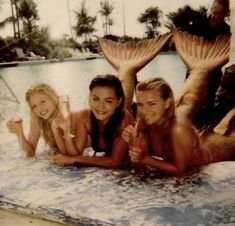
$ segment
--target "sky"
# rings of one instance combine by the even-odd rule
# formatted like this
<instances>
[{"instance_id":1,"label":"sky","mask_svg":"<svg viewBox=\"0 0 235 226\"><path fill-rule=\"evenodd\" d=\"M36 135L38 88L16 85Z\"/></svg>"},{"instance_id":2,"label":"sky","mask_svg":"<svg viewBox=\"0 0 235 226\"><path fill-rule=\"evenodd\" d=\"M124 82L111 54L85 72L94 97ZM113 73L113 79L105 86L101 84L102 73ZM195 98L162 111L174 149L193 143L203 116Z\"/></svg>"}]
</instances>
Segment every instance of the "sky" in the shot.
<instances>
[{"instance_id":1,"label":"sky","mask_svg":"<svg viewBox=\"0 0 235 226\"><path fill-rule=\"evenodd\" d=\"M111 28L112 35L124 35L124 20L125 22L125 31L126 35L140 37L144 37L144 25L137 22L137 18L149 7L157 7L163 11L163 15L175 11L179 8L187 4L191 6L192 8L197 9L201 6L210 7L213 0L109 0L110 3L113 3L114 7L113 13L111 15L115 24ZM76 24L75 15L74 11L79 11L82 0L33 0L37 5L38 12L40 19L36 24L40 26L49 26L51 37L54 39L58 39L66 35L75 38L75 32L70 28ZM102 19L101 15L97 12L100 10L100 0L86 0L86 6L88 9L89 16L97 16L97 21L94 27L98 30L94 33L99 36L103 36ZM0 0L2 2L0 12L0 21L11 15L10 4L10 0ZM5 37L9 35L13 36L13 27L9 25L5 28L0 30L0 36ZM164 28L161 28L161 33L165 32ZM164 15L161 21L165 21Z\"/></svg>"}]
</instances>

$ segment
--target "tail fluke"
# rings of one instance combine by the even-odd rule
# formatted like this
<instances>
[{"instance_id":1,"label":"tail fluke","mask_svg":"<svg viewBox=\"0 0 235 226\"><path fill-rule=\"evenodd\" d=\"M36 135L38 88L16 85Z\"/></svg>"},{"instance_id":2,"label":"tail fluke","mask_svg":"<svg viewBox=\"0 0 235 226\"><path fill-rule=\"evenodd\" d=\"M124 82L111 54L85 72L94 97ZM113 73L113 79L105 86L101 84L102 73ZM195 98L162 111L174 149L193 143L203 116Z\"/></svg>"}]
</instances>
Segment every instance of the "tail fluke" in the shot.
<instances>
[{"instance_id":1,"label":"tail fluke","mask_svg":"<svg viewBox=\"0 0 235 226\"><path fill-rule=\"evenodd\" d=\"M104 55L112 66L118 73L119 79L121 80L125 94L126 99L125 104L127 108L130 108L132 102L135 86L136 77L136 73L140 70L152 60L160 51L164 45L167 41L172 35L171 32L163 35L157 36L156 38L142 41L135 43L124 43L116 42L102 38L98 38L101 47Z\"/></svg>"},{"instance_id":2,"label":"tail fluke","mask_svg":"<svg viewBox=\"0 0 235 226\"><path fill-rule=\"evenodd\" d=\"M189 120L193 121L198 111L206 99L208 86L209 77L214 69L220 67L228 61L229 53L230 39L230 35L224 35L219 36L213 41L209 41L203 37L199 37L191 35L186 32L177 31L173 30L173 36L177 52L190 71L190 75L184 84L182 92L180 96L176 102L177 112L182 116L186 116Z\"/></svg>"}]
</instances>

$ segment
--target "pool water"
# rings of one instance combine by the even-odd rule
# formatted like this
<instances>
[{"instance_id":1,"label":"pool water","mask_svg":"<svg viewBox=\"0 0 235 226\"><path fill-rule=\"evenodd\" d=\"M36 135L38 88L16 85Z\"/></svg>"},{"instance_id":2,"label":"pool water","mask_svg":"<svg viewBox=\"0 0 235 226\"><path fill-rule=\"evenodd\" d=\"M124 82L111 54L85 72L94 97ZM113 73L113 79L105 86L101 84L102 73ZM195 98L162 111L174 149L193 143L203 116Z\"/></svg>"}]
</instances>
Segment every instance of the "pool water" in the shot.
<instances>
[{"instance_id":1,"label":"pool water","mask_svg":"<svg viewBox=\"0 0 235 226\"><path fill-rule=\"evenodd\" d=\"M43 218L71 225L125 225L129 226L158 225L180 225L184 226L193 225L235 225L235 211L235 169L234 162L226 162L216 163L203 167L199 172L180 178L162 177L159 172L151 171L141 174L137 174L124 170L110 170L93 167L85 167L75 166L61 167L51 164L51 157L40 152L33 158L22 157L16 137L4 130L6 121L1 119L0 144L0 170L1 174L0 193L0 208ZM92 78L97 74L110 73L116 73L105 59L95 59L97 60L34 65L0 69L0 75L4 78L0 80L0 113L5 116L18 112L27 120L27 109L24 99L25 92L32 85L41 81L47 82L57 90L59 94L68 94L71 99L71 105L74 110L87 106L88 94L88 86ZM137 75L140 80L158 75L165 78L173 88L176 96L179 94L185 77L185 67L176 54L160 54Z\"/></svg>"},{"instance_id":2,"label":"pool water","mask_svg":"<svg viewBox=\"0 0 235 226\"><path fill-rule=\"evenodd\" d=\"M28 117L28 108L24 100L26 91L34 84L40 82L46 82L52 86L58 93L60 95L68 94L70 96L71 108L73 110L78 110L87 107L89 91L88 87L90 82L96 75L100 74L111 73L116 75L117 73L107 61L105 58L99 58L94 60L70 61L66 62L25 65L20 65L16 67L2 68L0 70L0 91L0 114L5 118L9 117L17 112L19 114L27 121ZM185 75L185 67L178 55L175 53L163 53L165 54L160 54L156 57L137 74L138 80L143 80L150 77L159 76L165 78L172 87L176 96L178 95L183 83ZM19 102L19 104L13 101L15 100Z\"/></svg>"}]
</instances>

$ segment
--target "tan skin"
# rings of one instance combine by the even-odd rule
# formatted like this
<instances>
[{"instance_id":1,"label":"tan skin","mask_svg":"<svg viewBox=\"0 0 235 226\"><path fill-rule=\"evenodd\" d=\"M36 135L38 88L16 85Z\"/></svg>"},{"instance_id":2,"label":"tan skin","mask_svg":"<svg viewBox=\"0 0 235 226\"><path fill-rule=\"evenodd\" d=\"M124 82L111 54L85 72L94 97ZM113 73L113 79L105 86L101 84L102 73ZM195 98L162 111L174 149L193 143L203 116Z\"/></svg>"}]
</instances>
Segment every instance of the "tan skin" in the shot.
<instances>
[{"instance_id":1,"label":"tan skin","mask_svg":"<svg viewBox=\"0 0 235 226\"><path fill-rule=\"evenodd\" d=\"M59 115L54 102L46 95L42 92L36 92L31 95L29 102L30 102L30 106L36 115L40 118L48 121L52 128L53 134L55 138L57 146L60 152L65 153L72 155L77 154L77 150L76 150L74 145L72 139L63 139L64 131L58 129L55 125L55 121L61 120L61 116ZM35 156L36 150L40 136L41 129L39 125L36 120L32 119L30 123L28 138L24 135L23 124L23 120L16 121L13 119L7 122L7 126L10 132L16 135L20 141L22 150L26 152L27 156ZM72 114L72 119L75 116Z\"/></svg>"},{"instance_id":2,"label":"tan skin","mask_svg":"<svg viewBox=\"0 0 235 226\"><path fill-rule=\"evenodd\" d=\"M164 122L164 115L165 111L169 106L169 100L164 101L161 97L160 93L153 90L146 91L137 91L137 103L139 116L144 120L147 125L148 134L142 134L140 139L144 139L146 141L140 141L141 145L136 147L131 146L129 153L131 159L134 163L138 163L144 165L148 165L168 173L175 175L180 175L185 172L188 166L196 164L199 158L198 151L199 146L197 133L189 121L181 118L176 118L172 126L170 133L170 138L172 141L172 147L167 149L167 154L163 149L164 141L162 135L162 125ZM124 131L122 137L127 143L131 144L131 140L135 131L134 127L130 125ZM152 149L154 157L148 152Z\"/></svg>"},{"instance_id":3,"label":"tan skin","mask_svg":"<svg viewBox=\"0 0 235 226\"><path fill-rule=\"evenodd\" d=\"M220 135L225 135L229 128L229 124L231 120L235 115L235 107L233 107L227 114L219 123L219 124L212 130L216 133Z\"/></svg>"},{"instance_id":4,"label":"tan skin","mask_svg":"<svg viewBox=\"0 0 235 226\"><path fill-rule=\"evenodd\" d=\"M75 139L77 150L82 153L87 146L89 139L91 130L90 115L92 110L95 116L99 121L99 131L103 131L105 126L108 122L111 116L122 101L116 98L115 93L113 89L108 87L95 87L91 92L89 99L90 109L86 109L81 111L77 113L76 118L76 125L74 129L76 139ZM133 119L131 115L128 111L125 111L125 114L117 135L114 141L111 156L96 157L92 157L79 155L75 156L71 156L60 154L54 156L54 162L59 165L75 164L76 163L83 165L91 166L95 166L107 168L120 168L121 165L128 152L128 145L121 137L122 132L125 127L130 124L133 124ZM100 134L100 149L104 148L105 146L104 138Z\"/></svg>"}]
</instances>

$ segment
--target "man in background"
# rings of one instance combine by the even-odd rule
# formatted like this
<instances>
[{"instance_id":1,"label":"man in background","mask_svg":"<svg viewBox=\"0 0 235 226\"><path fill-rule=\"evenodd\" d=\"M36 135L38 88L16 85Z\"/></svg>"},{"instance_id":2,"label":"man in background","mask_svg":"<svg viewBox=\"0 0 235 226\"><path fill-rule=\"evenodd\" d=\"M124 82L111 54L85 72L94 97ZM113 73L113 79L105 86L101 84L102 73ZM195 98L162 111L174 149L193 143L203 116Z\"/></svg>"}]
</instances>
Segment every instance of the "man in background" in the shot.
<instances>
[{"instance_id":1,"label":"man in background","mask_svg":"<svg viewBox=\"0 0 235 226\"><path fill-rule=\"evenodd\" d=\"M212 41L214 40L220 35L230 34L230 29L229 25L225 22L225 18L229 15L229 0L214 0L211 7L210 11L210 15L208 17L205 24L201 26L203 26L203 32L200 34L207 39ZM212 72L209 83L207 97L204 104L201 108L196 116L194 123L199 129L203 127L205 125L212 124L211 119L213 114L214 108L213 110L214 104L215 94L219 86L221 80L222 74L221 68L218 68ZM188 73L187 72L186 78L188 77Z\"/></svg>"},{"instance_id":2,"label":"man in background","mask_svg":"<svg viewBox=\"0 0 235 226\"><path fill-rule=\"evenodd\" d=\"M215 120L216 123L223 119L221 123L216 127L215 127L214 131L222 135L226 135L227 132L227 134L233 130L235 125L235 119L234 121L235 111L235 2L234 0L230 0L230 27L232 35L231 36L230 43L230 47L229 62L224 66L225 70L223 75L221 81L219 88L216 93L215 102L214 108Z\"/></svg>"}]
</instances>

